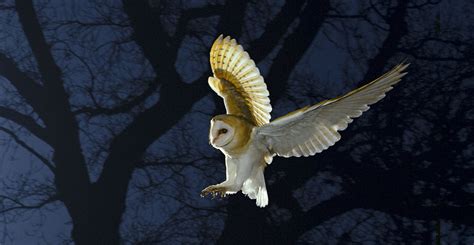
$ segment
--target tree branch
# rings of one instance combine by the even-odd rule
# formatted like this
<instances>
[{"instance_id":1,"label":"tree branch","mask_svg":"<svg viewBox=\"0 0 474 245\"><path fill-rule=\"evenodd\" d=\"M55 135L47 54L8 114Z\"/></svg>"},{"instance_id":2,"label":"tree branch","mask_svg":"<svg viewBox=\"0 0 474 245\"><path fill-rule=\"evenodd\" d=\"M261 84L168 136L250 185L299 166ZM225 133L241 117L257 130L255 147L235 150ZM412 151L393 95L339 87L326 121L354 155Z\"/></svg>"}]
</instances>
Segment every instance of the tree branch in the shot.
<instances>
[{"instance_id":1,"label":"tree branch","mask_svg":"<svg viewBox=\"0 0 474 245\"><path fill-rule=\"evenodd\" d=\"M145 101L150 96L155 92L158 86L158 81L150 81L148 87L141 94L121 103L120 104L110 108L106 108L98 106L99 107L84 107L72 112L76 115L81 114L85 114L92 117L99 115L113 115L130 111L131 109Z\"/></svg>"},{"instance_id":2,"label":"tree branch","mask_svg":"<svg viewBox=\"0 0 474 245\"><path fill-rule=\"evenodd\" d=\"M379 49L379 51L375 57L371 58L368 62L368 70L365 74L364 78L362 79L361 84L365 83L372 80L381 74L385 65L387 64L389 59L397 52L397 47L401 40L407 33L407 24L405 20L407 13L407 7L408 1L400 0L394 11L387 19L389 27L389 32L387 36Z\"/></svg>"},{"instance_id":3,"label":"tree branch","mask_svg":"<svg viewBox=\"0 0 474 245\"><path fill-rule=\"evenodd\" d=\"M474 224L474 221L466 214L474 212L474 207L466 206L468 207L441 206L443 207L424 207L420 206L412 207L406 207L403 205L396 205L392 200L383 203L382 207L379 202L374 203L370 201L376 199L366 199L362 200L356 193L350 194L345 193L335 197L321 203L313 207L308 211L295 216L280 226L279 228L285 235L279 239L288 239L287 242L294 241L303 234L314 227L319 225L337 216L357 208L372 209L413 219L426 220L431 221L440 218L471 226ZM398 200L399 204L404 200ZM364 196L368 194L366 192Z\"/></svg>"},{"instance_id":4,"label":"tree branch","mask_svg":"<svg viewBox=\"0 0 474 245\"><path fill-rule=\"evenodd\" d=\"M223 33L235 37L241 37L242 29L244 25L245 12L248 1L242 0L227 0L220 15L220 18L216 28L218 34Z\"/></svg>"},{"instance_id":5,"label":"tree branch","mask_svg":"<svg viewBox=\"0 0 474 245\"><path fill-rule=\"evenodd\" d=\"M27 75L23 71L19 70L17 66L13 60L2 53L0 53L0 74L4 77L15 87L18 92L36 112L40 115L46 114L47 107L44 101L44 95L45 89L40 85L33 80Z\"/></svg>"},{"instance_id":6,"label":"tree branch","mask_svg":"<svg viewBox=\"0 0 474 245\"><path fill-rule=\"evenodd\" d=\"M4 127L0 126L0 131L2 131L9 135L17 144L21 146L26 150L31 153L47 166L53 173L55 172L55 168L51 162L43 156L40 154L34 149L23 141L12 131L11 130Z\"/></svg>"},{"instance_id":7,"label":"tree branch","mask_svg":"<svg viewBox=\"0 0 474 245\"><path fill-rule=\"evenodd\" d=\"M186 34L187 29L186 28L190 21L197 18L201 18L213 16L218 15L222 12L224 6L220 5L205 5L207 6L197 8L187 9L182 12L177 24L175 35L173 36L174 42L174 46L179 47Z\"/></svg>"},{"instance_id":8,"label":"tree branch","mask_svg":"<svg viewBox=\"0 0 474 245\"><path fill-rule=\"evenodd\" d=\"M404 217L421 220L428 220L428 221L440 219L452 221L458 224L463 224L469 226L474 226L474 220L470 216L465 214L474 213L474 206L434 206L430 207L424 206L407 207L401 208L391 203L384 207L374 207L374 209L391 214L395 214Z\"/></svg>"},{"instance_id":9,"label":"tree branch","mask_svg":"<svg viewBox=\"0 0 474 245\"><path fill-rule=\"evenodd\" d=\"M287 0L283 6L278 14L267 24L263 33L258 39L254 40L250 43L250 47L248 51L252 58L257 61L261 60L269 54L276 46L280 40L283 35L287 33L289 26L296 20L300 13L305 3L305 0Z\"/></svg>"},{"instance_id":10,"label":"tree branch","mask_svg":"<svg viewBox=\"0 0 474 245\"><path fill-rule=\"evenodd\" d=\"M285 39L282 47L276 56L268 74L267 80L272 82L268 84L271 95L271 100L275 101L278 98L284 93L287 83L292 71L309 47L323 24L328 12L330 8L330 4L328 0L321 0L317 1L309 1L301 14L300 21L298 25L292 33Z\"/></svg>"},{"instance_id":11,"label":"tree branch","mask_svg":"<svg viewBox=\"0 0 474 245\"><path fill-rule=\"evenodd\" d=\"M190 85L183 83L179 78L171 61L170 57L153 52L153 48L148 46L156 47L157 45L146 38L149 32L146 28L157 29L156 26L146 26L155 21L158 17L152 11L145 1L138 2L125 0L124 3L125 12L129 15L134 32L135 39L151 62L157 64L167 64L157 68L159 72L161 80L169 80L161 86L160 100L158 104L139 114L131 124L119 135L112 141L111 148L111 153L105 163L103 171L97 183L99 185L103 184L107 185L118 182L124 183L121 187L125 188L131 173L136 163L150 144L179 121L189 110L193 104L207 93L207 75L204 75ZM243 19L245 8L240 7L241 13L233 12L232 17L225 12L221 13L221 20L219 25L224 27L225 23L230 23L227 18L235 19L238 16ZM228 1L225 9L232 9L228 6L234 6L236 1ZM162 120L162 115L166 115L167 120ZM181 105L178 107L171 106L177 104ZM176 58L176 53L170 56ZM180 97L175 95L180 93Z\"/></svg>"},{"instance_id":12,"label":"tree branch","mask_svg":"<svg viewBox=\"0 0 474 245\"><path fill-rule=\"evenodd\" d=\"M75 229L80 224L85 225L89 223L89 218L87 214L90 205L89 200L89 193L90 181L88 172L82 152L77 121L72 113L68 95L65 90L60 68L56 63L51 52L51 47L46 41L43 31L36 14L32 0L16 0L16 10L18 14L19 20L37 63L45 90L42 98L45 106L44 110L37 112L45 123L47 132L50 136L50 141L54 151L52 160L55 164L55 183L59 194L73 220ZM31 93L37 93L35 90Z\"/></svg>"},{"instance_id":13,"label":"tree branch","mask_svg":"<svg viewBox=\"0 0 474 245\"><path fill-rule=\"evenodd\" d=\"M92 187L98 198L103 198L95 208L117 226L120 224L121 217L125 209L125 198L133 171L146 150L154 141L171 128L189 111L194 103L208 93L207 84L207 75L203 75L196 81L188 85L181 81L173 65L177 55L177 50L167 48L167 37L159 41L163 27L160 27L159 14L151 10L146 1L136 1L124 0L124 8L134 30L134 38L146 57L151 62L161 81L160 98L157 104L137 115L132 123L127 126L120 134L113 139L110 148L110 153L104 163L102 171L97 181ZM239 13L235 12L230 15L222 13L220 23L230 23L226 18L243 18L244 12ZM114 209L110 209L109 203L113 203ZM227 4L235 4L235 1L228 1ZM149 30L158 30L158 35ZM222 27L225 24L217 24ZM243 4L243 0L238 2ZM237 8L242 10L246 8Z\"/></svg>"},{"instance_id":14,"label":"tree branch","mask_svg":"<svg viewBox=\"0 0 474 245\"><path fill-rule=\"evenodd\" d=\"M354 209L358 205L357 202L359 199L352 196L348 194L342 194L322 202L307 211L297 215L295 215L289 220L281 225L279 228L285 235L284 235L279 238L284 240L283 244L290 243L295 241L303 234L307 231L320 224L331 219L349 211Z\"/></svg>"},{"instance_id":15,"label":"tree branch","mask_svg":"<svg viewBox=\"0 0 474 245\"><path fill-rule=\"evenodd\" d=\"M38 67L44 83L46 87L51 88L55 90L60 89L64 94L61 70L55 62L51 52L51 46L47 43L41 26L38 20L36 12L33 5L32 0L16 0L16 10L21 24L33 54L38 64Z\"/></svg>"},{"instance_id":16,"label":"tree branch","mask_svg":"<svg viewBox=\"0 0 474 245\"><path fill-rule=\"evenodd\" d=\"M17 205L8 208L0 209L0 214L2 214L15 210L29 210L41 208L49 204L58 200L59 200L57 196L55 195L50 197L35 204L25 204L20 201L10 197L4 195L0 195L0 200L7 200Z\"/></svg>"},{"instance_id":17,"label":"tree branch","mask_svg":"<svg viewBox=\"0 0 474 245\"><path fill-rule=\"evenodd\" d=\"M174 61L176 56L175 51L169 47L172 46L171 39L164 29L160 20L160 12L150 7L147 0L123 0L123 7L125 12L129 17L133 31L132 37L140 47L144 55L154 69L157 74L162 66L169 66L170 61ZM164 82L172 82L165 79L161 80Z\"/></svg>"},{"instance_id":18,"label":"tree branch","mask_svg":"<svg viewBox=\"0 0 474 245\"><path fill-rule=\"evenodd\" d=\"M0 117L2 117L15 123L23 127L40 139L49 144L50 144L50 141L49 136L46 132L45 128L44 128L37 124L35 120L34 119L15 110L2 106L0 106Z\"/></svg>"}]
</instances>

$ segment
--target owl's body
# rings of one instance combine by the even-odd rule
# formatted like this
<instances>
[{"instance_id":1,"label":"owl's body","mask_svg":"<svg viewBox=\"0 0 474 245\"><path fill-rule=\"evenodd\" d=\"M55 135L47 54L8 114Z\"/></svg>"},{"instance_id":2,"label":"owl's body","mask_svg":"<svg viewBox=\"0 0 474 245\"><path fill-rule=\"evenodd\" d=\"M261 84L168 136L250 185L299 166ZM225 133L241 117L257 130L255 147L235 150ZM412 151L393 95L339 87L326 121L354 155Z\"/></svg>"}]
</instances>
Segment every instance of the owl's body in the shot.
<instances>
[{"instance_id":1,"label":"owl's body","mask_svg":"<svg viewBox=\"0 0 474 245\"><path fill-rule=\"evenodd\" d=\"M229 194L233 194L241 190L243 194L247 195L252 199L256 199L257 206L266 206L268 203L268 197L263 173L266 165L270 163L272 158L270 153L261 142L254 140L256 136L255 126L246 119L239 116L231 115L218 115L211 120L210 140L212 145L219 150L225 155L226 163L226 180L219 184L208 187L207 191L222 195ZM224 126L228 126L232 125L235 130L231 141L220 144L216 144L212 139L218 139L218 131L225 127L213 127L216 123Z\"/></svg>"},{"instance_id":2,"label":"owl's body","mask_svg":"<svg viewBox=\"0 0 474 245\"><path fill-rule=\"evenodd\" d=\"M210 194L223 196L241 191L251 199L256 199L257 206L264 207L268 204L268 196L264 176L264 168L271 163L274 156L290 157L311 156L322 151L335 144L341 137L338 132L347 128L352 119L360 116L364 111L368 110L370 105L382 99L385 95L406 73L401 73L408 65L402 64L397 66L377 79L357 89L337 98L320 102L314 105L305 107L270 122L271 106L266 85L255 64L250 58L247 52L230 37L223 39L221 35L214 43L211 49L211 66L214 76L209 78L209 86L223 99L228 114L215 116L211 121L209 140L212 146L220 150L225 155L226 163L226 180L219 184L209 186L202 191L202 195Z\"/></svg>"}]
</instances>

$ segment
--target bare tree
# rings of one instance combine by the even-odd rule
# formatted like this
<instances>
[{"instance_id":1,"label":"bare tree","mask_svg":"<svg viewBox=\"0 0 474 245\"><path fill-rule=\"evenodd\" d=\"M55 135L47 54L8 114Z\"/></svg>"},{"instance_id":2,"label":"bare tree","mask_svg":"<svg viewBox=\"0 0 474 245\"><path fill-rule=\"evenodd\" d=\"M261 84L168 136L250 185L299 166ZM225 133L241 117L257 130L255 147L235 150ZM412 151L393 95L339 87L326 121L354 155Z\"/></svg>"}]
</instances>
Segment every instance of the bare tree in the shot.
<instances>
[{"instance_id":1,"label":"bare tree","mask_svg":"<svg viewBox=\"0 0 474 245\"><path fill-rule=\"evenodd\" d=\"M17 0L0 2L3 44L0 48L1 101L0 111L3 146L14 146L29 153L35 164L12 171L10 178L3 180L0 196L0 212L12 222L17 218L52 207L65 206L72 225L71 240L77 244L160 243L270 243L274 244L309 243L343 243L427 241L467 242L473 239L473 219L465 214L472 213L472 181L473 159L471 137L472 114L473 44L471 13L462 11L473 7L471 3L453 3L449 1L364 1L355 5L342 1L201 1L72 1L67 5L46 1ZM390 95L344 132L341 143L311 159L277 160L268 168L270 207L261 210L240 195L231 196L227 201L200 200L198 193L208 183L223 176L223 158L206 144L208 121L212 115L223 112L222 103L207 88L208 66L208 48L220 32L238 38L261 67L267 82L277 114L338 94L376 77L391 65L405 59L412 63L410 74ZM316 75L314 63L324 63L324 58L314 58L313 48L324 45L340 55L337 61L345 63L336 77L348 82L332 86L331 76Z\"/></svg>"}]
</instances>

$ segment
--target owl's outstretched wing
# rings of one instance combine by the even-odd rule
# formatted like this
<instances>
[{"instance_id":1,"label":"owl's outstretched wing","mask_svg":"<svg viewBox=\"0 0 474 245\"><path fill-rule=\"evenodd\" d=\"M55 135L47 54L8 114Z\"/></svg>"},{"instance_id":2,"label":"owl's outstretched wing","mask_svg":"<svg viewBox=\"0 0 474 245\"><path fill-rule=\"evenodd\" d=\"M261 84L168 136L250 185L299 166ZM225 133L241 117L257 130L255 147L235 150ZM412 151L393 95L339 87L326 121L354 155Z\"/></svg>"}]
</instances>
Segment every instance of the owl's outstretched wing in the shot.
<instances>
[{"instance_id":1,"label":"owl's outstretched wing","mask_svg":"<svg viewBox=\"0 0 474 245\"><path fill-rule=\"evenodd\" d=\"M268 123L270 119L270 113L272 109L268 96L269 94L264 80L254 62L238 43L233 39L228 36L225 39L221 34L214 43L210 52L210 62L214 77L209 77L209 85L216 93L224 99L227 114L239 115L248 119L256 125L260 126Z\"/></svg>"},{"instance_id":2,"label":"owl's outstretched wing","mask_svg":"<svg viewBox=\"0 0 474 245\"><path fill-rule=\"evenodd\" d=\"M302 108L277 119L266 125L257 128L256 134L259 140L274 154L285 157L296 157L313 155L319 153L333 145L339 140L341 136L338 132L344 130L353 121L352 118L356 118L369 109L369 105L373 104L382 99L387 91L391 90L393 85L400 81L405 74L403 72L409 64L400 64L380 77L373 81L340 97L334 99L323 101L315 105Z\"/></svg>"}]
</instances>

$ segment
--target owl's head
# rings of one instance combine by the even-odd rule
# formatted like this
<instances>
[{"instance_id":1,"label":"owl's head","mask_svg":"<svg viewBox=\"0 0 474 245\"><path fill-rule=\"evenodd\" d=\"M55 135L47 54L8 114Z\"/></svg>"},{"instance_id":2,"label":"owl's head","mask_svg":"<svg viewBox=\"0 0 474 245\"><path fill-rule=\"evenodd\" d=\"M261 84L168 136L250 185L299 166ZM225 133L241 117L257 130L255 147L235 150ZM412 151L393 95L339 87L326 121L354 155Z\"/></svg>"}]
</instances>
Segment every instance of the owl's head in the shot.
<instances>
[{"instance_id":1,"label":"owl's head","mask_svg":"<svg viewBox=\"0 0 474 245\"><path fill-rule=\"evenodd\" d=\"M211 120L210 130L209 135L209 140L213 147L220 148L229 149L229 150L240 147L248 142L250 135L250 131L251 129L248 124L240 118L235 116L229 115L218 115Z\"/></svg>"},{"instance_id":2,"label":"owl's head","mask_svg":"<svg viewBox=\"0 0 474 245\"><path fill-rule=\"evenodd\" d=\"M227 146L233 140L235 132L235 129L228 123L222 120L220 120L212 119L211 122L209 136L210 143L215 147L219 147L221 148Z\"/></svg>"}]
</instances>

